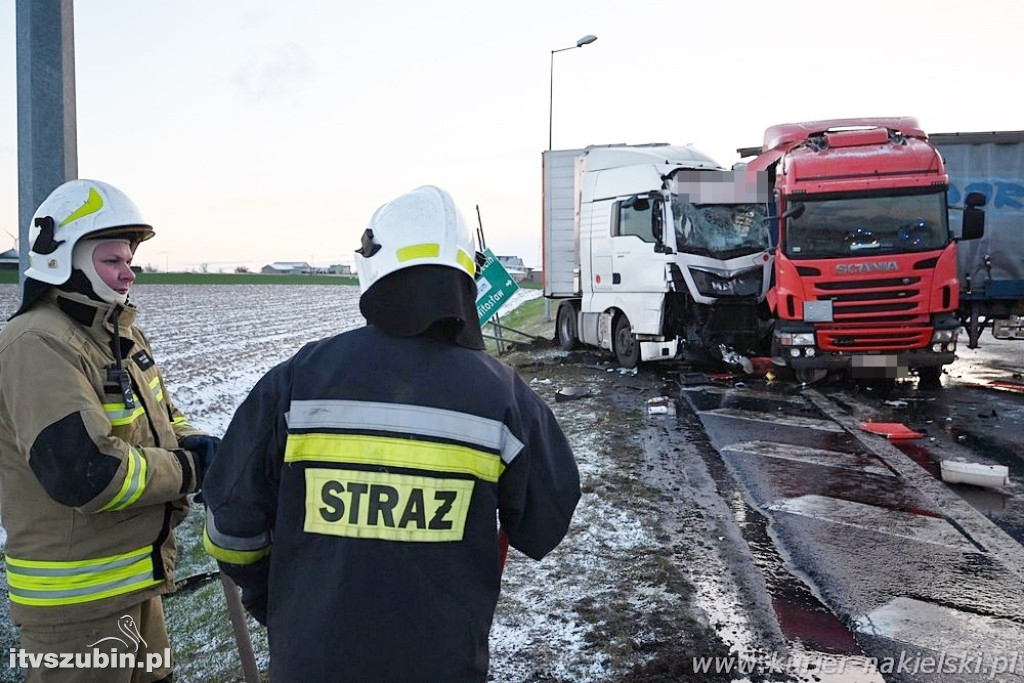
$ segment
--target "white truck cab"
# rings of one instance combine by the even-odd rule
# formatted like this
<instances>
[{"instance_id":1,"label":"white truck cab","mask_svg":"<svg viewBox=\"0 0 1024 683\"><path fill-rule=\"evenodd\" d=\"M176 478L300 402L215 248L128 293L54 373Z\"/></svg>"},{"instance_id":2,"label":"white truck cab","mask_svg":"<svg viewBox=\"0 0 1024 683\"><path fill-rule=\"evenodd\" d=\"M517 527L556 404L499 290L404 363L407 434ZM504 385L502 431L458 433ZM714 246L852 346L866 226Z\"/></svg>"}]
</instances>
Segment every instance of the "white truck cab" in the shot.
<instances>
[{"instance_id":1,"label":"white truck cab","mask_svg":"<svg viewBox=\"0 0 1024 683\"><path fill-rule=\"evenodd\" d=\"M593 146L580 150L547 151L544 156L544 296L561 299L555 326L559 342L566 349L580 343L612 351L623 366L632 367L643 361L678 358L685 351L720 357L724 349L747 352L766 339L771 328L764 301L770 282L769 209L772 200L766 181L742 171L731 172L693 147L656 144Z\"/></svg>"}]
</instances>

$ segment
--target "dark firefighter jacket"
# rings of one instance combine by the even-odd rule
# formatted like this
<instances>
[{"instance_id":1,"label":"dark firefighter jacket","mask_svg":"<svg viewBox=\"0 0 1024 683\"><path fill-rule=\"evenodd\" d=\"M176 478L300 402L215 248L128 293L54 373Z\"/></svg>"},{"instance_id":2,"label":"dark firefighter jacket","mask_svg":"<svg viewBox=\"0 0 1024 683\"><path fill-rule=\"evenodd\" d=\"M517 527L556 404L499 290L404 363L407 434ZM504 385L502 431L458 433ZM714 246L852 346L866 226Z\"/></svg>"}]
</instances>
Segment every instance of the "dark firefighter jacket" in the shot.
<instances>
[{"instance_id":1,"label":"dark firefighter jacket","mask_svg":"<svg viewBox=\"0 0 1024 683\"><path fill-rule=\"evenodd\" d=\"M13 620L20 624L48 624L80 621L111 613L173 589L175 545L172 529L186 516L188 505L185 495L197 487L192 453L178 449L178 438L201 432L190 427L171 401L145 336L132 326L137 309L101 303L81 295L51 290L28 311L12 319L0 333L0 516L8 533L5 555ZM118 312L119 341L126 382L121 385L112 344L114 311Z\"/></svg>"},{"instance_id":2,"label":"dark firefighter jacket","mask_svg":"<svg viewBox=\"0 0 1024 683\"><path fill-rule=\"evenodd\" d=\"M484 681L488 666L488 634L500 587L497 516L512 546L538 560L560 543L580 495L579 474L571 450L550 409L508 366L482 352L423 337L395 337L369 326L310 344L262 378L235 414L204 487L207 510L206 548L242 588L255 615L262 609L255 597L269 585L267 620L272 674L275 681Z\"/></svg>"}]
</instances>

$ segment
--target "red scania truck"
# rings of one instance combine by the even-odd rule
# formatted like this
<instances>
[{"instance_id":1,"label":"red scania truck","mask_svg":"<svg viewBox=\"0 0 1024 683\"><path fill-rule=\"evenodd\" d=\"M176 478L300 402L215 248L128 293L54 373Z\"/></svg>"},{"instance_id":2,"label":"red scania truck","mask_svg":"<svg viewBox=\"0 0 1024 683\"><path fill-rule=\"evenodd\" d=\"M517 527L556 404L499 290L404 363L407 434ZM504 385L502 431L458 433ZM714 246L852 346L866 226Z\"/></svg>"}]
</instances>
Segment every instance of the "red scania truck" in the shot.
<instances>
[{"instance_id":1,"label":"red scania truck","mask_svg":"<svg viewBox=\"0 0 1024 683\"><path fill-rule=\"evenodd\" d=\"M960 322L956 314L959 298L956 240L977 238L983 233L985 196L975 193L966 197L961 235L954 237L949 228L947 199L948 179L941 156L913 117L843 119L775 125L766 130L760 154L747 168L773 173L778 224L773 286L768 298L775 315L771 354L774 365L792 369L800 381L817 381L832 371L847 371L855 377L886 379L917 373L920 387L937 387L943 366L953 362Z\"/></svg>"}]
</instances>

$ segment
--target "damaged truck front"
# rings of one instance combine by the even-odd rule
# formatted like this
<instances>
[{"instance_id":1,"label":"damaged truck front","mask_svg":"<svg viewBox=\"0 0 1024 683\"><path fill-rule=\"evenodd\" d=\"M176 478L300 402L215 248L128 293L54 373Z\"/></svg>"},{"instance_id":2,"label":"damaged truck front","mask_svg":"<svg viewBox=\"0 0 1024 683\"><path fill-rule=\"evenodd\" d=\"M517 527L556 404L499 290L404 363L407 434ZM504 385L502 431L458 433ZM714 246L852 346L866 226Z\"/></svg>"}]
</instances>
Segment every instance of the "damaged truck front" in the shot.
<instances>
[{"instance_id":1,"label":"damaged truck front","mask_svg":"<svg viewBox=\"0 0 1024 683\"><path fill-rule=\"evenodd\" d=\"M960 321L957 315L960 293L957 272L957 242L950 233L947 201L948 180L941 156L914 119L905 118L847 119L776 125L766 130L761 153L747 168L773 172L779 218L779 246L774 258L775 280L769 299L776 316L771 355L775 365L792 369L800 380L815 381L836 370L871 379L892 379L915 371L924 386L937 386L943 366L954 361ZM978 208L986 198L974 192L965 197L961 239L974 239L983 234L984 213Z\"/></svg>"},{"instance_id":2,"label":"damaged truck front","mask_svg":"<svg viewBox=\"0 0 1024 683\"><path fill-rule=\"evenodd\" d=\"M764 174L728 171L708 156L692 148L659 144L593 146L575 150L556 150L544 152L544 295L559 300L555 331L561 347L568 349L579 343L613 352L621 365L632 368L644 361L683 358L703 361L729 359L766 351L772 323L765 299L772 277L768 219L772 195Z\"/></svg>"}]
</instances>

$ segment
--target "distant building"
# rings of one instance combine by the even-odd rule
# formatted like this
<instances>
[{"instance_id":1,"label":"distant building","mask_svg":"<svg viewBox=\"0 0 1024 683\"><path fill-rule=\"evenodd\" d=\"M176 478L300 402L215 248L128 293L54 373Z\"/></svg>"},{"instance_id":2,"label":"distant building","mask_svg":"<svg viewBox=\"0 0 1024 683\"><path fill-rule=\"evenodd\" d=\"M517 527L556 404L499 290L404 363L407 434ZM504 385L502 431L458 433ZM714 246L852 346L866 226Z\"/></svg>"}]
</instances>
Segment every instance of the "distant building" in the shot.
<instances>
[{"instance_id":1,"label":"distant building","mask_svg":"<svg viewBox=\"0 0 1024 683\"><path fill-rule=\"evenodd\" d=\"M290 275L299 274L309 274L315 271L310 264L306 262L275 262L265 266L261 269L261 273L266 274L286 274Z\"/></svg>"},{"instance_id":2,"label":"distant building","mask_svg":"<svg viewBox=\"0 0 1024 683\"><path fill-rule=\"evenodd\" d=\"M19 252L13 249L11 249L4 252L0 253L0 270L18 270L20 266L19 260L20 258Z\"/></svg>"},{"instance_id":3,"label":"distant building","mask_svg":"<svg viewBox=\"0 0 1024 683\"><path fill-rule=\"evenodd\" d=\"M333 264L327 267L320 267L312 266L306 262L275 262L263 267L260 272L264 274L307 275L326 275L353 276L351 266L340 264Z\"/></svg>"},{"instance_id":4,"label":"distant building","mask_svg":"<svg viewBox=\"0 0 1024 683\"><path fill-rule=\"evenodd\" d=\"M532 268L525 266L521 257L515 256L505 256L497 255L497 259L513 279L515 282L531 281L532 277Z\"/></svg>"}]
</instances>

